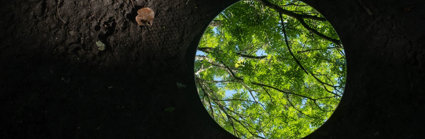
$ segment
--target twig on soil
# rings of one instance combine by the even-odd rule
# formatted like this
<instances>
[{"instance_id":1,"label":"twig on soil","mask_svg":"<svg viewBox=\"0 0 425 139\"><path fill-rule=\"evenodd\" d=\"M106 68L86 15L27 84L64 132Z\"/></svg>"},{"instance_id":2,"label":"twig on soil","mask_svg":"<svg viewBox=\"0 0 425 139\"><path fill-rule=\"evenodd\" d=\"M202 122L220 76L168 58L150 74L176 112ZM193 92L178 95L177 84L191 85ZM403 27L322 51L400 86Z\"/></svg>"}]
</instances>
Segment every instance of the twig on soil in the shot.
<instances>
[{"instance_id":1,"label":"twig on soil","mask_svg":"<svg viewBox=\"0 0 425 139\"><path fill-rule=\"evenodd\" d=\"M358 2L362 7L368 14L370 16L374 15L373 14L371 10L369 9L371 8L367 8L369 7L365 5L362 0L358 0Z\"/></svg>"},{"instance_id":2,"label":"twig on soil","mask_svg":"<svg viewBox=\"0 0 425 139\"><path fill-rule=\"evenodd\" d=\"M66 23L66 21L62 18L60 13L59 10L59 5L63 2L60 0L57 1L56 10L56 14L57 18L63 22L65 25Z\"/></svg>"}]
</instances>

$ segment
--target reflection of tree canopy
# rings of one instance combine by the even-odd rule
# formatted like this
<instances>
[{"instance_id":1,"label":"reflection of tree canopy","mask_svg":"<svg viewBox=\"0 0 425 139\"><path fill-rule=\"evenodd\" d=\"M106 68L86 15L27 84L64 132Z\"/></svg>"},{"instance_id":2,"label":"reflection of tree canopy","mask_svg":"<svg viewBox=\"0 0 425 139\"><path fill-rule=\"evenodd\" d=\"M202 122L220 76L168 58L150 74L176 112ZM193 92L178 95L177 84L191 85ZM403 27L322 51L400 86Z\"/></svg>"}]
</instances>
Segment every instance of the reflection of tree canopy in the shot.
<instances>
[{"instance_id":1,"label":"reflection of tree canopy","mask_svg":"<svg viewBox=\"0 0 425 139\"><path fill-rule=\"evenodd\" d=\"M298 138L306 136L326 121L336 107L342 95L345 82L345 55L341 44L336 33L328 22L316 11L304 3L293 0L278 1L274 0L245 0L235 4L218 15L210 24L200 42L195 62L195 71L196 81L201 100L213 118L228 131L241 138Z\"/></svg>"}]
</instances>

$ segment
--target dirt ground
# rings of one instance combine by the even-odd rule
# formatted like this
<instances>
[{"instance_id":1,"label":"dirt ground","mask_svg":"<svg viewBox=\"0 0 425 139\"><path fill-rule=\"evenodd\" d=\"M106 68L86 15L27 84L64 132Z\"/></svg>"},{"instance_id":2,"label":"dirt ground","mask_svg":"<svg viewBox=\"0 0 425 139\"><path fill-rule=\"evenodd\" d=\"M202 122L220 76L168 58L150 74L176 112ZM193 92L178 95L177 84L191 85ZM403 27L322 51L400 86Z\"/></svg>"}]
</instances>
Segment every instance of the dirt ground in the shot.
<instances>
[{"instance_id":1,"label":"dirt ground","mask_svg":"<svg viewBox=\"0 0 425 139\"><path fill-rule=\"evenodd\" d=\"M0 76L0 87L1 109L8 115L2 115L0 136L7 138L159 138L181 136L207 136L202 133L189 134L190 130L183 131L178 127L207 128L214 136L229 135L211 121L195 117L197 112L187 112L186 104L178 101L185 101L189 96L196 101L196 93L193 89L191 94L187 94L187 90L178 89L176 83L187 84L187 79L181 79L186 75L180 75L184 62L187 48L197 34L189 34L190 27L197 27L206 26L193 21L201 20L205 23L209 22L207 17L189 16L195 10L183 10L197 5L193 2L160 2L152 0L126 0L122 1L112 0L89 1L71 0L34 0L28 1L19 0L2 2L1 11L1 17ZM157 14L152 27L138 27L134 19L140 7L151 7ZM200 102L192 101L199 104L192 106L200 110L202 106ZM208 113L201 113L206 118ZM200 124L207 125L196 127Z\"/></svg>"},{"instance_id":2,"label":"dirt ground","mask_svg":"<svg viewBox=\"0 0 425 139\"><path fill-rule=\"evenodd\" d=\"M234 138L211 119L198 98L193 78L193 60L197 44L205 27L222 10L237 0L96 0L2 0L0 7L0 108L1 112L0 138L154 138ZM405 1L389 0L366 1L362 0L331 0L315 1L305 0L327 17L340 35L347 54L348 74L345 94L340 105L334 114L323 127L314 132L309 138L344 138L348 137L369 138L417 138L424 137L423 120L422 116L425 111L424 83L425 79L425 34L425 4L420 0ZM150 7L155 11L156 16L152 27L138 27L134 20L137 8Z\"/></svg>"}]
</instances>

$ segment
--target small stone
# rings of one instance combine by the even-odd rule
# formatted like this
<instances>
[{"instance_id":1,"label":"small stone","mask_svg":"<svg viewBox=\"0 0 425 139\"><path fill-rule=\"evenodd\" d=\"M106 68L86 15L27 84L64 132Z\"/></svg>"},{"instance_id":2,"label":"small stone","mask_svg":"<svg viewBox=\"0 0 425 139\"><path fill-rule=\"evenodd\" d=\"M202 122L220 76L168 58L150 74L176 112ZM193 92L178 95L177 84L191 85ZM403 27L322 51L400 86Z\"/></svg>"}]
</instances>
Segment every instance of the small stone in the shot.
<instances>
[{"instance_id":1,"label":"small stone","mask_svg":"<svg viewBox=\"0 0 425 139\"><path fill-rule=\"evenodd\" d=\"M106 45L102 42L101 41L97 41L96 44L97 46L99 51L104 51L106 49Z\"/></svg>"}]
</instances>

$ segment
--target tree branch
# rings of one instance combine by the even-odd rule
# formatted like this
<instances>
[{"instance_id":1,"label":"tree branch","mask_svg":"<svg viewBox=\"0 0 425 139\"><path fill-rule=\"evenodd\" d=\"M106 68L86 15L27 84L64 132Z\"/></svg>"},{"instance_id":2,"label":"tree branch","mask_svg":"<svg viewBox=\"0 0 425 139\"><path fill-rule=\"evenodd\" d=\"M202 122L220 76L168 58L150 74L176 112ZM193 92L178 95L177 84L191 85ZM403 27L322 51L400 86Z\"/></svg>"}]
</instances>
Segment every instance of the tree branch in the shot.
<instances>
[{"instance_id":1,"label":"tree branch","mask_svg":"<svg viewBox=\"0 0 425 139\"><path fill-rule=\"evenodd\" d=\"M211 21L209 25L214 27L219 26L222 24L221 21L222 20L215 20Z\"/></svg>"},{"instance_id":2,"label":"tree branch","mask_svg":"<svg viewBox=\"0 0 425 139\"><path fill-rule=\"evenodd\" d=\"M201 65L201 67L197 72L196 70L195 75L198 75L202 72L206 70L207 70L213 66L210 66L206 68L202 67L205 65Z\"/></svg>"},{"instance_id":3,"label":"tree branch","mask_svg":"<svg viewBox=\"0 0 425 139\"><path fill-rule=\"evenodd\" d=\"M299 66L305 71L305 73L309 74L309 72L304 68L300 62L295 56L292 51L289 44L286 32L285 26L283 21L282 14L279 14L281 22L282 28L282 29L284 36L285 42L287 46L287 48L291 55Z\"/></svg>"},{"instance_id":4,"label":"tree branch","mask_svg":"<svg viewBox=\"0 0 425 139\"><path fill-rule=\"evenodd\" d=\"M248 55L236 52L238 53L235 53L242 57L246 58L257 59L263 59L267 57L268 56L258 56Z\"/></svg>"},{"instance_id":5,"label":"tree branch","mask_svg":"<svg viewBox=\"0 0 425 139\"><path fill-rule=\"evenodd\" d=\"M282 26L282 30L284 35L285 42L287 46L287 48L291 55L299 66L302 68L307 75L311 75L314 78L320 83L323 85L328 85L326 86L334 87L334 86L329 84L322 81L312 73L306 70L299 60L296 58L291 49L289 44L288 39L286 32L285 26L283 21L282 14L279 14ZM331 93L338 96L340 95L333 93L329 91L328 91L326 87L324 87L325 89L326 90Z\"/></svg>"},{"instance_id":6,"label":"tree branch","mask_svg":"<svg viewBox=\"0 0 425 139\"><path fill-rule=\"evenodd\" d=\"M328 47L324 48L320 48L314 49L309 49L295 52L297 53L300 54L298 53L303 53L313 51L321 50L325 50L338 48L340 47Z\"/></svg>"},{"instance_id":7,"label":"tree branch","mask_svg":"<svg viewBox=\"0 0 425 139\"><path fill-rule=\"evenodd\" d=\"M243 127L253 136L264 139L264 137L262 137L252 132L250 129L256 129L250 125L251 124L245 123L251 128L249 128L243 123L228 113L227 114L227 110L228 110L234 113L240 117L240 118L244 119L244 117L233 111L227 108L221 104L217 102L215 102L218 106L219 109L225 114L228 119L232 124L233 127L233 121L235 121L241 125ZM209 101L210 105L210 109L213 110L212 105L210 99L211 101L211 99L215 101L219 99L214 98L210 98L209 94L205 92L205 88L204 90L202 83L198 82L200 84L201 88L201 89L207 97ZM212 110L213 119L214 117L213 112Z\"/></svg>"},{"instance_id":8,"label":"tree branch","mask_svg":"<svg viewBox=\"0 0 425 139\"><path fill-rule=\"evenodd\" d=\"M253 59L263 59L267 57L268 56L257 56L245 54L243 54L239 52L234 52L241 57ZM216 48L202 47L198 47L197 51L198 50L206 53L212 53L213 49L214 49Z\"/></svg>"},{"instance_id":9,"label":"tree branch","mask_svg":"<svg viewBox=\"0 0 425 139\"><path fill-rule=\"evenodd\" d=\"M304 115L310 118L319 119L319 117L314 117L306 114L297 108L292 102L288 95L286 95L286 97L290 105L297 111L303 115Z\"/></svg>"},{"instance_id":10,"label":"tree branch","mask_svg":"<svg viewBox=\"0 0 425 139\"><path fill-rule=\"evenodd\" d=\"M287 15L288 16L292 17L298 20L301 24L303 26L308 30L312 32L320 37L332 42L339 46L341 46L341 44L340 40L331 38L323 34L309 26L304 20L305 19L311 19L321 21L326 21L326 19L324 18L310 15L302 14L298 14L294 12L287 10L284 9L277 5L270 2L266 0L256 0L258 1L264 5L273 9L277 11L278 13Z\"/></svg>"},{"instance_id":11,"label":"tree branch","mask_svg":"<svg viewBox=\"0 0 425 139\"><path fill-rule=\"evenodd\" d=\"M263 87L271 88L272 89L276 90L285 94L288 94L297 96L313 100L317 100L316 99L303 95L297 94L287 91L282 90L278 88L268 85L260 83L255 82L251 82L252 84L257 85Z\"/></svg>"},{"instance_id":12,"label":"tree branch","mask_svg":"<svg viewBox=\"0 0 425 139\"><path fill-rule=\"evenodd\" d=\"M204 88L202 83L200 82L199 77L197 81L201 89L205 95L207 97L211 113L213 120L215 118L214 115L214 110L212 106L211 100L208 93L206 92Z\"/></svg>"},{"instance_id":13,"label":"tree branch","mask_svg":"<svg viewBox=\"0 0 425 139\"><path fill-rule=\"evenodd\" d=\"M282 90L278 88L268 85L256 82L249 82L252 84L264 87L271 88L280 92L293 95L297 96L302 97L313 100L322 99L324 98L313 98L303 95L297 94L287 91ZM230 68L221 61L220 60L220 64L221 64L225 67L232 77L236 79L237 80L243 81L243 78L241 77L236 76L234 72L233 72L231 68ZM338 94L333 94L336 95Z\"/></svg>"},{"instance_id":14,"label":"tree branch","mask_svg":"<svg viewBox=\"0 0 425 139\"><path fill-rule=\"evenodd\" d=\"M261 87L267 94L268 95L270 99L272 104L275 104L271 95L268 91L266 91L268 90L263 87Z\"/></svg>"},{"instance_id":15,"label":"tree branch","mask_svg":"<svg viewBox=\"0 0 425 139\"><path fill-rule=\"evenodd\" d=\"M248 127L239 120L232 116L228 113L227 112L225 109L225 107L219 104L219 108L220 108L222 112L224 112L227 117L235 121L241 125L243 127L253 136L258 137L264 139L264 137L262 137L254 133L252 133L251 129L250 131ZM253 130L254 128L248 124L248 126L250 126Z\"/></svg>"},{"instance_id":16,"label":"tree branch","mask_svg":"<svg viewBox=\"0 0 425 139\"><path fill-rule=\"evenodd\" d=\"M313 101L313 102L310 101L309 103L313 103L315 106L319 108L319 110L323 111L324 112L331 112L327 110L325 110L318 105L320 104L317 104L317 101Z\"/></svg>"},{"instance_id":17,"label":"tree branch","mask_svg":"<svg viewBox=\"0 0 425 139\"><path fill-rule=\"evenodd\" d=\"M294 12L287 10L284 9L275 4L272 3L266 0L256 0L266 6L271 8L275 10L280 13L284 14L297 19L304 19L304 18L316 20L321 21L326 21L326 19L321 17L314 16L305 14L298 14Z\"/></svg>"},{"instance_id":18,"label":"tree branch","mask_svg":"<svg viewBox=\"0 0 425 139\"><path fill-rule=\"evenodd\" d=\"M332 42L339 46L341 46L341 44L340 40L331 38L323 34L309 26L304 20L303 18L298 18L297 20L308 30L311 32L312 32L322 38Z\"/></svg>"},{"instance_id":19,"label":"tree branch","mask_svg":"<svg viewBox=\"0 0 425 139\"><path fill-rule=\"evenodd\" d=\"M225 62L219 61L226 69L230 72L231 76L238 80L242 80L243 82L243 79L235 75L235 73L231 70L233 69L229 68L226 64L223 63Z\"/></svg>"}]
</instances>

